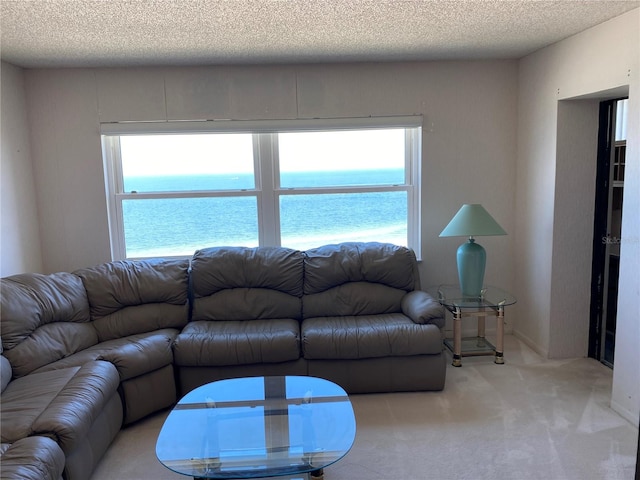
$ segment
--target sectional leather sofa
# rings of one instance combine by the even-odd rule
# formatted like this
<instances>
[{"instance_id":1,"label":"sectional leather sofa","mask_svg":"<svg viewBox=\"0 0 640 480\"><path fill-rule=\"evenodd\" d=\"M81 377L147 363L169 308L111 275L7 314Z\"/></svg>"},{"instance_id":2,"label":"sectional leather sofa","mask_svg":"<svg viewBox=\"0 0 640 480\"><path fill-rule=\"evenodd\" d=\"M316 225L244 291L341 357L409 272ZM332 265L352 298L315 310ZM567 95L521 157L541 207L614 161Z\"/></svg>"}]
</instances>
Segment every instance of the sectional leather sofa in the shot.
<instances>
[{"instance_id":1,"label":"sectional leather sofa","mask_svg":"<svg viewBox=\"0 0 640 480\"><path fill-rule=\"evenodd\" d=\"M346 243L302 251L278 247L217 247L197 251L191 259L156 259L112 262L70 273L16 275L1 279L2 393L0 397L2 446L0 450L2 478L87 480L120 428L174 404L178 398L197 386L222 378L259 375L313 375L333 380L350 393L431 390L444 388L445 366L442 349L443 310L437 302L421 290L415 254L408 248L378 243Z\"/></svg>"}]
</instances>

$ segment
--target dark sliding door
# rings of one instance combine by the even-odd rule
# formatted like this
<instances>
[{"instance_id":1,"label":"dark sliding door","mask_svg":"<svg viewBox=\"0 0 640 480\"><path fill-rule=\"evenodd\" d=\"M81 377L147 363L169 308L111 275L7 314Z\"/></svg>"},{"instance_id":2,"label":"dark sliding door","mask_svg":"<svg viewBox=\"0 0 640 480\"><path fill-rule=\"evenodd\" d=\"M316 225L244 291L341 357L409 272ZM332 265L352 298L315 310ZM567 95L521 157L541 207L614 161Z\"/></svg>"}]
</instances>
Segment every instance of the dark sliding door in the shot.
<instances>
[{"instance_id":1,"label":"dark sliding door","mask_svg":"<svg viewBox=\"0 0 640 480\"><path fill-rule=\"evenodd\" d=\"M601 103L599 125L593 250L592 267L591 310L589 344L589 356L596 359L613 368L614 360L617 305L623 195L626 146L626 117L623 113L627 102L623 100L609 100Z\"/></svg>"}]
</instances>

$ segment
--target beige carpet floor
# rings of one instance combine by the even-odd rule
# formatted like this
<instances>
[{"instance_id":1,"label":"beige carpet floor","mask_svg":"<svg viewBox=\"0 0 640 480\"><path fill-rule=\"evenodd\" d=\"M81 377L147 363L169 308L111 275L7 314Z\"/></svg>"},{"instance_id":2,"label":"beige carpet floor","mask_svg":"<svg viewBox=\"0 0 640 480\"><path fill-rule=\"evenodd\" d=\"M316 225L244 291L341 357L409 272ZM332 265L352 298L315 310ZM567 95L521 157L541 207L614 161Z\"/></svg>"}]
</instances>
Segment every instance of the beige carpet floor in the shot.
<instances>
[{"instance_id":1,"label":"beige carpet floor","mask_svg":"<svg viewBox=\"0 0 640 480\"><path fill-rule=\"evenodd\" d=\"M393 480L488 479L511 480L541 479L550 480L625 480L634 478L638 435L638 429L609 408L612 371L595 360L579 359L552 361L543 359L514 337L505 337L505 365L495 365L490 357L465 357L461 369L448 366L445 391L433 392L351 395L357 422L357 435L353 448L342 460L325 469L325 480ZM183 480L187 478L165 469L155 458L156 437L168 412L161 412L121 431L94 473L92 480Z\"/></svg>"}]
</instances>

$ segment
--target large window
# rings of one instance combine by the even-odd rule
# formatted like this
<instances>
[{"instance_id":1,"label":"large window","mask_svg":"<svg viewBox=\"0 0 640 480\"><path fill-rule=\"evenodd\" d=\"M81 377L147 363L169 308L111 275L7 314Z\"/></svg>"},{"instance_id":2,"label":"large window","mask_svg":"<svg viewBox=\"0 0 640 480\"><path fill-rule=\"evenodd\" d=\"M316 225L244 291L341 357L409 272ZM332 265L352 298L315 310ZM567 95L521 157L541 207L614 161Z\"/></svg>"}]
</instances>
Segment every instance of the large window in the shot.
<instances>
[{"instance_id":1,"label":"large window","mask_svg":"<svg viewBox=\"0 0 640 480\"><path fill-rule=\"evenodd\" d=\"M212 122L188 122L153 124L103 124L103 144L106 172L113 259L192 255L196 249L212 246L242 246L279 245L299 249L347 241L379 241L411 246L419 256L420 212L420 118L404 118L276 123Z\"/></svg>"}]
</instances>

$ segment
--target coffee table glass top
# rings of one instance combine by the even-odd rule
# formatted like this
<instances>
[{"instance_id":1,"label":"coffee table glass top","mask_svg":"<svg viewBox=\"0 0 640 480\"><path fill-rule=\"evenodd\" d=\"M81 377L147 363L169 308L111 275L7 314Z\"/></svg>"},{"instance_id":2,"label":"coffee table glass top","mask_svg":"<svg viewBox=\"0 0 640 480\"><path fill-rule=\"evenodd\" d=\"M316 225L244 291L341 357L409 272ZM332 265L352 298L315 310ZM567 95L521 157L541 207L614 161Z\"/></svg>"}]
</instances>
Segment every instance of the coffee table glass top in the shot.
<instances>
[{"instance_id":1,"label":"coffee table glass top","mask_svg":"<svg viewBox=\"0 0 640 480\"><path fill-rule=\"evenodd\" d=\"M168 468L178 473L198 478L222 479L259 478L292 475L321 470L346 455L354 442L356 429L354 412L350 400L342 388L324 379L302 376L256 377L221 380L197 388L182 398L168 416L160 432L156 446L156 455L160 462Z\"/></svg>"}]
</instances>

